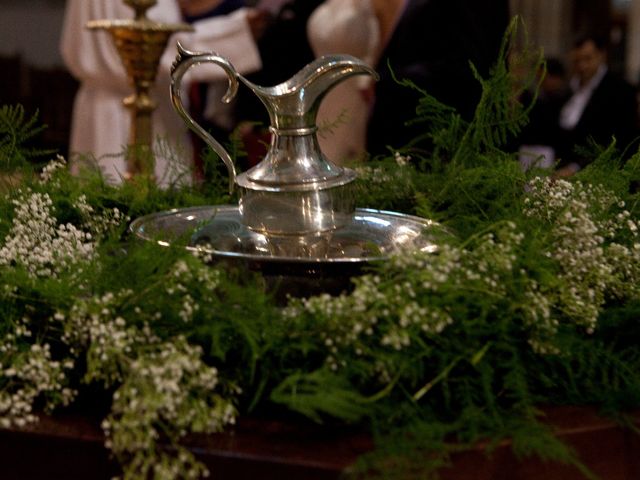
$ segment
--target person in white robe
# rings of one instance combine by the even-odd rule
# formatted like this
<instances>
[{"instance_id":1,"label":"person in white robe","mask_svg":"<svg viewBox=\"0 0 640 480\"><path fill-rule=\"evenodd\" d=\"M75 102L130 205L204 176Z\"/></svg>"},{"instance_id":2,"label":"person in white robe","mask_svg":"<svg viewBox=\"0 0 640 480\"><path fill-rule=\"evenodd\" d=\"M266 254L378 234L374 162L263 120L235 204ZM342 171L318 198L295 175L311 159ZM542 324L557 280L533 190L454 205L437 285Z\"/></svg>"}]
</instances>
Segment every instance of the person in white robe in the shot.
<instances>
[{"instance_id":1,"label":"person in white robe","mask_svg":"<svg viewBox=\"0 0 640 480\"><path fill-rule=\"evenodd\" d=\"M371 0L325 0L313 13L307 22L307 31L308 39L315 55L319 57L330 54L349 54L361 59L371 66L375 65L380 43L380 27ZM332 161L339 164L361 159L365 151L366 129L370 105L370 99L367 94L371 91L372 78L363 76L345 80L333 88L322 101L318 114L317 121L319 128L318 139L322 151Z\"/></svg>"},{"instance_id":2,"label":"person in white robe","mask_svg":"<svg viewBox=\"0 0 640 480\"><path fill-rule=\"evenodd\" d=\"M131 114L121 101L133 91L110 34L104 31L90 31L85 27L89 20L133 18L133 11L120 0L67 0L63 30L60 47L63 58L69 70L80 83L73 108L70 142L70 154L91 155L96 159L107 181L117 184L128 176L124 152L129 140ZM194 24L195 32L177 34L171 38L160 64L155 87L152 94L158 105L153 115L153 133L160 150L168 148L182 160L176 165L172 154L156 155L155 176L159 184L168 185L184 174L185 169L192 161L191 145L186 125L173 109L169 96L170 66L176 56L176 41L180 40L187 49L195 51L214 51L229 59L240 73L250 73L263 67L253 35L251 21L257 11L250 9L242 9L228 15L202 20ZM177 0L160 0L149 10L148 15L154 22L181 23L181 14ZM190 69L193 81L208 81L226 78L221 68L196 68Z\"/></svg>"}]
</instances>

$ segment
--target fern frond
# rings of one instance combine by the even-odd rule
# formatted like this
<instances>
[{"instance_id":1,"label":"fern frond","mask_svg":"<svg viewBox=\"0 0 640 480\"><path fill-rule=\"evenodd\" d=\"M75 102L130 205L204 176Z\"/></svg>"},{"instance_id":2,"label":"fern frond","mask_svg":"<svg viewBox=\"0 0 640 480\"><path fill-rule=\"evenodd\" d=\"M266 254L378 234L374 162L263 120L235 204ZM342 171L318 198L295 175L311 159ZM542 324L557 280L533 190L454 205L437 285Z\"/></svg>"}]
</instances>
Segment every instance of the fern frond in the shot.
<instances>
[{"instance_id":1,"label":"fern frond","mask_svg":"<svg viewBox=\"0 0 640 480\"><path fill-rule=\"evenodd\" d=\"M473 118L464 136L454 157L454 161L467 165L477 164L477 152L496 150L505 145L510 137L516 135L527 124L529 113L535 102L535 97L529 105L524 106L518 100L524 90L530 88L536 81L536 73L543 65L542 50L529 48L525 30L525 45L520 52L514 50L518 28L522 21L519 17L513 17L502 42L498 58L487 79L483 79L473 64L470 65L475 78L481 84L482 93ZM514 72L525 72L522 77L517 76ZM538 86L542 77L538 77Z\"/></svg>"},{"instance_id":2,"label":"fern frond","mask_svg":"<svg viewBox=\"0 0 640 480\"><path fill-rule=\"evenodd\" d=\"M271 400L303 415L321 424L324 415L354 423L367 413L366 400L352 387L342 378L325 370L319 370L309 373L294 373L282 381L280 385L271 392Z\"/></svg>"},{"instance_id":3,"label":"fern frond","mask_svg":"<svg viewBox=\"0 0 640 480\"><path fill-rule=\"evenodd\" d=\"M28 117L22 105L3 105L0 109L0 165L6 168L24 164L27 160L52 153L50 150L43 150L26 147L25 143L46 129L46 125L39 125L38 120L39 114L37 110L32 116Z\"/></svg>"}]
</instances>

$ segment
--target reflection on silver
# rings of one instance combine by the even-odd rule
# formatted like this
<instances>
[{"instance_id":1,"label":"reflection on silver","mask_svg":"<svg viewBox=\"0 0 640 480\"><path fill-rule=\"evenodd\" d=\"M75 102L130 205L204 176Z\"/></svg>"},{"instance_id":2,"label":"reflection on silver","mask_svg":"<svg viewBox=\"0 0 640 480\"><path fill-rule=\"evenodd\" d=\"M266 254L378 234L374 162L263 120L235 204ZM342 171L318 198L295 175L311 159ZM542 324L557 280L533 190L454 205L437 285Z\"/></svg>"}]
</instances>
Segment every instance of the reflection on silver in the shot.
<instances>
[{"instance_id":1,"label":"reflection on silver","mask_svg":"<svg viewBox=\"0 0 640 480\"><path fill-rule=\"evenodd\" d=\"M237 185L241 190L240 210L242 222L250 229L272 235L308 235L340 228L348 223L355 207L350 185L357 176L354 171L334 164L323 155L318 144L316 118L321 100L332 87L351 76L367 74L377 77L376 72L363 61L347 55L338 55L322 57L307 65L287 81L272 87L262 87L251 82L239 74L228 60L212 52L189 52L178 44L179 53L172 68L171 97L174 106L189 128L201 137L220 157L227 167L231 190ZM238 175L231 157L223 147L189 115L182 101L182 79L189 69L203 63L212 63L223 69L229 80L229 88L222 101L229 102L235 95L241 82L263 102L270 116L272 138L265 158L251 169Z\"/></svg>"},{"instance_id":2,"label":"reflection on silver","mask_svg":"<svg viewBox=\"0 0 640 480\"><path fill-rule=\"evenodd\" d=\"M428 253L436 253L438 249L438 246L434 244L432 245L428 245L421 248L420 249L421 252Z\"/></svg>"},{"instance_id":3,"label":"reflection on silver","mask_svg":"<svg viewBox=\"0 0 640 480\"><path fill-rule=\"evenodd\" d=\"M387 221L383 219L372 216L366 216L362 217L363 221L372 223L380 225L383 227L387 227L390 223Z\"/></svg>"},{"instance_id":4,"label":"reflection on silver","mask_svg":"<svg viewBox=\"0 0 640 480\"><path fill-rule=\"evenodd\" d=\"M387 258L392 254L407 251L437 252L438 239L446 233L440 226L426 219L392 212L364 209L358 209L343 228L328 232L302 236L292 235L266 235L250 230L243 224L239 208L232 205L195 207L174 211L161 212L136 219L129 229L138 238L156 242L161 245L186 243L187 248L198 249L211 254L217 258L234 258L273 263L306 262L335 263L365 263Z\"/></svg>"},{"instance_id":5,"label":"reflection on silver","mask_svg":"<svg viewBox=\"0 0 640 480\"><path fill-rule=\"evenodd\" d=\"M435 252L443 230L431 221L398 213L356 208L353 185L356 175L354 171L334 164L322 154L317 139L316 117L322 98L334 85L351 76L365 74L377 76L374 70L360 60L346 55L327 56L312 62L287 81L273 87L260 87L242 77L228 60L213 53L190 52L179 46L179 54L172 68L171 96L174 106L189 128L199 135L220 157L228 169L231 189L238 187L241 194L238 206L197 207L158 213L137 219L130 228L135 237L168 245L179 245L208 252L216 259L237 260L262 273L265 278L275 277L277 282L285 281L281 292L305 294L344 290L350 278L370 262L388 258L391 254L412 251ZM189 69L203 63L212 63L223 69L229 80L229 88L222 101L230 102L242 83L264 103L270 117L271 144L265 158L248 171L238 174L229 153L189 115L182 102L181 81Z\"/></svg>"}]
</instances>

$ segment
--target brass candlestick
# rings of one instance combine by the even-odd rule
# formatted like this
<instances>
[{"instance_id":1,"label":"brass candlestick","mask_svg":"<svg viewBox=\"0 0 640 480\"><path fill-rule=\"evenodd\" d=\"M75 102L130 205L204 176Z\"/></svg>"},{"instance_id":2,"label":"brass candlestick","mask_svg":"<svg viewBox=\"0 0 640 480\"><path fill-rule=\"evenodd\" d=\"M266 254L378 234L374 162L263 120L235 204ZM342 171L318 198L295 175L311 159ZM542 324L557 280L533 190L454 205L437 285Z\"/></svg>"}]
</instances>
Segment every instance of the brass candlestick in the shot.
<instances>
[{"instance_id":1,"label":"brass candlestick","mask_svg":"<svg viewBox=\"0 0 640 480\"><path fill-rule=\"evenodd\" d=\"M154 168L154 160L152 148L153 129L151 116L157 105L156 101L150 96L150 91L154 84L160 59L167 45L169 38L176 32L194 30L187 24L171 24L155 22L146 17L147 10L156 4L157 0L122 0L125 4L131 7L135 13L134 19L96 20L88 22L87 27L91 29L108 31L112 37L125 68L129 79L134 88L134 93L123 100L123 104L131 111L132 119L127 157L127 176L144 175L153 176Z\"/></svg>"}]
</instances>

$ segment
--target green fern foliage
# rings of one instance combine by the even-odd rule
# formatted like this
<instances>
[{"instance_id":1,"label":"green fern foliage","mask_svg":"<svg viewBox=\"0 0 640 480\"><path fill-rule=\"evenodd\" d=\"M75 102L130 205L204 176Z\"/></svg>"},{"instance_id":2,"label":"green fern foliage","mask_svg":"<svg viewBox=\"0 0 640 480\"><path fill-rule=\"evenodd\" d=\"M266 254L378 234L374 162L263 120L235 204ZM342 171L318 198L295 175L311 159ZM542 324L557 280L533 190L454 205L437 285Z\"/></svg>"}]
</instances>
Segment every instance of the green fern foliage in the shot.
<instances>
[{"instance_id":1,"label":"green fern foliage","mask_svg":"<svg viewBox=\"0 0 640 480\"><path fill-rule=\"evenodd\" d=\"M129 219L171 208L233 202L226 192L227 175L211 166L211 184L175 185L163 190L146 179L113 187L95 172L73 177L63 159L56 159L38 175L24 175L19 188L0 196L0 398L28 394L33 405L64 406L76 392L95 388L113 408L103 425L114 455L124 462L125 478L147 479L159 467L157 478L175 478L181 471L197 478L201 469L179 444L186 433L219 431L239 414L251 414L359 428L375 437L376 448L348 473L356 478L433 479L454 460L456 452L481 443L488 455L507 443L517 458L535 457L572 466L589 479L593 476L546 423L544 406L589 405L624 420L626 411L640 407L640 231L640 154L622 164L612 146L594 148L595 161L571 181L548 179L549 172L523 172L508 147L509 138L524 125L528 107L515 101L523 80L513 77L515 23L511 24L492 75L480 79L483 94L473 119L465 121L453 110L422 90L417 112L431 151L408 147L359 167L360 179L355 189L359 207L380 208L426 216L444 225L434 240L435 251L404 252L366 270L342 295L277 300L247 263L212 265L211 259L183 249L138 242L126 234ZM0 109L0 150L2 166L21 165L34 154L25 145L41 130L35 117L27 117L21 106ZM4 421L32 421L30 411L0 412ZM234 136L230 150L241 157L244 148ZM60 381L37 383L41 371ZM524 63L538 69L536 54ZM20 369L28 360L42 368ZM158 438L172 442L161 449Z\"/></svg>"},{"instance_id":2,"label":"green fern foliage","mask_svg":"<svg viewBox=\"0 0 640 480\"><path fill-rule=\"evenodd\" d=\"M22 105L4 105L0 107L0 165L5 169L23 165L29 160L51 154L50 150L35 149L27 146L27 142L35 137L47 128L39 123L37 110L31 117L27 115Z\"/></svg>"}]
</instances>

